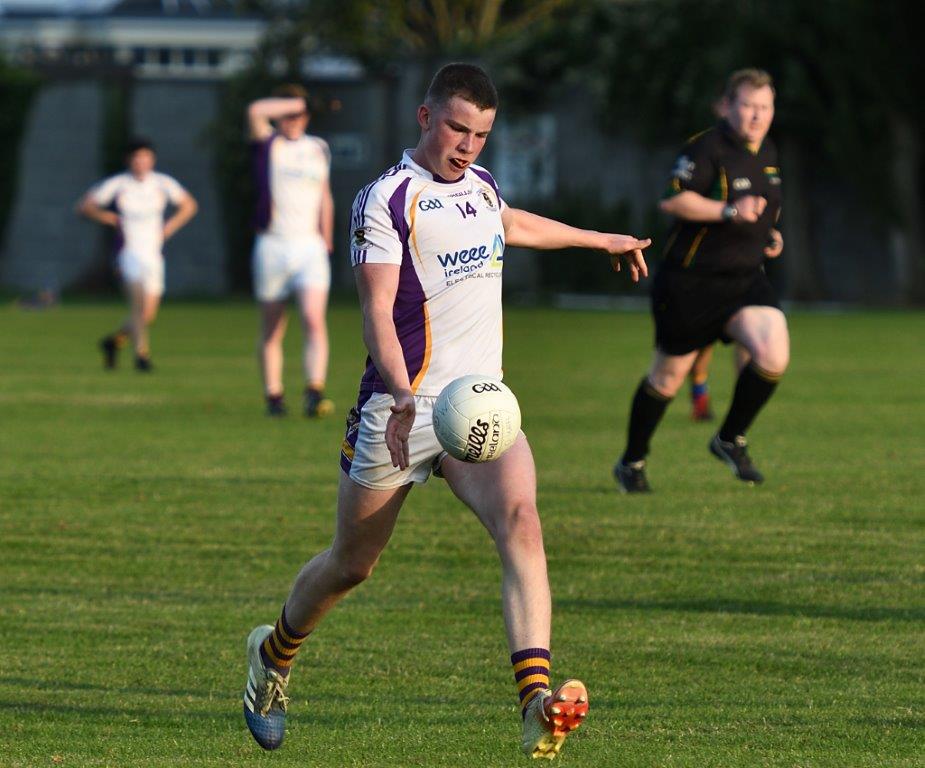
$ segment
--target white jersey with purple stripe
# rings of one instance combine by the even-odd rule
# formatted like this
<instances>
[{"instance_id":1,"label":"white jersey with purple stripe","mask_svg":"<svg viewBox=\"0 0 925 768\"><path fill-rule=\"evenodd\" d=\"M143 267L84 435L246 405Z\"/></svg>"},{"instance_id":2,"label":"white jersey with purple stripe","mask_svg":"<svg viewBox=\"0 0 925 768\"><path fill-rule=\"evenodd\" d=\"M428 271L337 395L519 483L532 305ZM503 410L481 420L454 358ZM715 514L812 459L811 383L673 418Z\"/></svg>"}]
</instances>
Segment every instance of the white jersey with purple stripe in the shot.
<instances>
[{"instance_id":1,"label":"white jersey with purple stripe","mask_svg":"<svg viewBox=\"0 0 925 768\"><path fill-rule=\"evenodd\" d=\"M142 258L158 258L162 257L164 216L168 204L178 205L188 193L173 177L157 172L150 172L141 179L137 179L131 173L125 172L105 179L92 192L92 200L101 207L113 206L118 214L122 242L120 250Z\"/></svg>"},{"instance_id":2,"label":"white jersey with purple stripe","mask_svg":"<svg viewBox=\"0 0 925 768\"><path fill-rule=\"evenodd\" d=\"M472 164L458 182L444 182L412 161L410 151L406 151L401 162L359 192L354 203L351 222L351 255L353 264L389 263L400 266L399 283L393 314L413 393L420 396L435 396L452 380L465 374L479 373L500 377L502 373L502 312L501 293L504 241L501 213L505 204L489 171ZM361 383L360 392L387 392L387 387L370 359Z\"/></svg>"},{"instance_id":3,"label":"white jersey with purple stripe","mask_svg":"<svg viewBox=\"0 0 925 768\"><path fill-rule=\"evenodd\" d=\"M287 238L304 240L320 236L322 194L330 173L330 153L327 143L320 137L304 135L291 141L275 131L266 141L254 143L254 174L257 187L257 209L254 223L258 231Z\"/></svg>"}]
</instances>

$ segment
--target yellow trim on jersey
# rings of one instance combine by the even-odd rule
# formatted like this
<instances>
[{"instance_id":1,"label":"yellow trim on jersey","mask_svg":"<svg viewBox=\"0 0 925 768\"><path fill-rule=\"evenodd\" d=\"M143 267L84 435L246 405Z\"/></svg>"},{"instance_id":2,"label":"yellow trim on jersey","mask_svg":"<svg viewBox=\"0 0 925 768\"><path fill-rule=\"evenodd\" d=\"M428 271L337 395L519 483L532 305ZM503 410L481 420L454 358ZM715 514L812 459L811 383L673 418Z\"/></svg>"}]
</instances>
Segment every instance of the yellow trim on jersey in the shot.
<instances>
[{"instance_id":1,"label":"yellow trim on jersey","mask_svg":"<svg viewBox=\"0 0 925 768\"><path fill-rule=\"evenodd\" d=\"M772 166L768 166L763 168L764 173L768 175L779 175L779 168Z\"/></svg>"},{"instance_id":2,"label":"yellow trim on jersey","mask_svg":"<svg viewBox=\"0 0 925 768\"><path fill-rule=\"evenodd\" d=\"M411 388L412 394L415 394L428 370L431 357L432 345L431 328L429 318L429 313L426 299L423 307L424 313L425 335L425 349L423 362L420 370L411 384Z\"/></svg>"},{"instance_id":3,"label":"yellow trim on jersey","mask_svg":"<svg viewBox=\"0 0 925 768\"><path fill-rule=\"evenodd\" d=\"M413 198L411 204L409 213L410 221L410 225L409 240L413 246L418 262L423 270L423 264L419 249L417 245L415 225L418 200L425 189L423 187Z\"/></svg>"},{"instance_id":4,"label":"yellow trim on jersey","mask_svg":"<svg viewBox=\"0 0 925 768\"><path fill-rule=\"evenodd\" d=\"M696 252L700 245L702 240L707 232L707 227L705 226L700 229L682 263L682 267L688 267L692 261Z\"/></svg>"},{"instance_id":5,"label":"yellow trim on jersey","mask_svg":"<svg viewBox=\"0 0 925 768\"><path fill-rule=\"evenodd\" d=\"M712 128L706 128L696 133L691 136L685 141L685 146L693 142L698 139L710 130Z\"/></svg>"},{"instance_id":6,"label":"yellow trim on jersey","mask_svg":"<svg viewBox=\"0 0 925 768\"><path fill-rule=\"evenodd\" d=\"M663 257L667 255L674 243L677 238L680 231L680 227L674 229L669 238L664 248L662 253Z\"/></svg>"},{"instance_id":7,"label":"yellow trim on jersey","mask_svg":"<svg viewBox=\"0 0 925 768\"><path fill-rule=\"evenodd\" d=\"M721 166L720 171L720 175L719 180L720 182L721 200L727 200L728 192L728 182L725 168Z\"/></svg>"},{"instance_id":8,"label":"yellow trim on jersey","mask_svg":"<svg viewBox=\"0 0 925 768\"><path fill-rule=\"evenodd\" d=\"M347 459L351 461L353 460L355 454L355 450L346 439L342 444L342 452Z\"/></svg>"}]
</instances>

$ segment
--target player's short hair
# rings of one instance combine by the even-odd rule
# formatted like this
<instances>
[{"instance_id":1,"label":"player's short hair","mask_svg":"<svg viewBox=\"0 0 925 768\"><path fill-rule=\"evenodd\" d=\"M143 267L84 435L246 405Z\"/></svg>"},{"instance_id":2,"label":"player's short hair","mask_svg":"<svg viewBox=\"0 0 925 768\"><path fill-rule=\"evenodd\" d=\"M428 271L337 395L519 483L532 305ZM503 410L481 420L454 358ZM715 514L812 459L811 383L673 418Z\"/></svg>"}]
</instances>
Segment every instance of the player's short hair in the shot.
<instances>
[{"instance_id":1,"label":"player's short hair","mask_svg":"<svg viewBox=\"0 0 925 768\"><path fill-rule=\"evenodd\" d=\"M310 113L309 93L304 87L296 83L290 83L277 86L273 90L272 95L276 97L291 98L300 98L304 101L306 111Z\"/></svg>"},{"instance_id":2,"label":"player's short hair","mask_svg":"<svg viewBox=\"0 0 925 768\"><path fill-rule=\"evenodd\" d=\"M728 78L722 97L729 101L733 101L737 96L739 88L743 85L747 85L753 89L757 89L766 86L770 87L772 94L776 93L771 75L767 71L756 68L746 68L735 71Z\"/></svg>"},{"instance_id":3,"label":"player's short hair","mask_svg":"<svg viewBox=\"0 0 925 768\"><path fill-rule=\"evenodd\" d=\"M132 138L127 142L125 150L125 156L129 157L136 152L143 150L147 150L156 153L155 145L151 140L145 137L137 136Z\"/></svg>"},{"instance_id":4,"label":"player's short hair","mask_svg":"<svg viewBox=\"0 0 925 768\"><path fill-rule=\"evenodd\" d=\"M498 94L488 74L481 68L473 64L459 63L451 63L442 67L435 75L425 95L425 103L434 106L443 105L453 97L457 96L477 106L481 110L498 109Z\"/></svg>"}]
</instances>

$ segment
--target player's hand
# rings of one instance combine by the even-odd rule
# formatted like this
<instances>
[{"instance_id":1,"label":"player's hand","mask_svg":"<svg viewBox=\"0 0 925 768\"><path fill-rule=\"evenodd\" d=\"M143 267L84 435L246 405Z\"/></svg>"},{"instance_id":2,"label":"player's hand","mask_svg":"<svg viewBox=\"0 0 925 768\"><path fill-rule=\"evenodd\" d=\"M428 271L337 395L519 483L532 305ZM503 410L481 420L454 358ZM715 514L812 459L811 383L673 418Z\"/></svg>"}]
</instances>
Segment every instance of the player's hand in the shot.
<instances>
[{"instance_id":1,"label":"player's hand","mask_svg":"<svg viewBox=\"0 0 925 768\"><path fill-rule=\"evenodd\" d=\"M648 269L642 251L651 245L651 239L640 240L632 236L616 234L608 234L604 249L610 256L613 270L617 272L621 271L621 258L625 260L633 281L638 283L639 277L648 277Z\"/></svg>"},{"instance_id":2,"label":"player's hand","mask_svg":"<svg viewBox=\"0 0 925 768\"><path fill-rule=\"evenodd\" d=\"M757 221L763 213L767 205L767 200L761 196L751 195L747 195L737 199L733 203L737 212L732 221L738 223L753 223Z\"/></svg>"},{"instance_id":3,"label":"player's hand","mask_svg":"<svg viewBox=\"0 0 925 768\"><path fill-rule=\"evenodd\" d=\"M764 249L764 254L769 258L777 258L782 253L783 247L783 238L781 233L775 229L770 230L769 244Z\"/></svg>"},{"instance_id":4,"label":"player's hand","mask_svg":"<svg viewBox=\"0 0 925 768\"><path fill-rule=\"evenodd\" d=\"M386 444L389 450L393 466L403 470L407 468L410 463L408 443L410 432L414 422L416 409L413 396L409 393L401 393L395 399L395 404L390 407L391 413L387 422L385 433Z\"/></svg>"}]
</instances>

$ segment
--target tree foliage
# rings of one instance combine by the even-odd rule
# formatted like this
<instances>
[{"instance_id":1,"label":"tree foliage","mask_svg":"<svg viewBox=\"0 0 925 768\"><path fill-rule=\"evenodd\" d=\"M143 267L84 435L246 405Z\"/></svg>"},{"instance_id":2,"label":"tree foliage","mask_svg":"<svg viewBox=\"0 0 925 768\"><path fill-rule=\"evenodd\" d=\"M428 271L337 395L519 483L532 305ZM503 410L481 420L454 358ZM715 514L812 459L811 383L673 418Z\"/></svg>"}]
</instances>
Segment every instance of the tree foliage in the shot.
<instances>
[{"instance_id":1,"label":"tree foliage","mask_svg":"<svg viewBox=\"0 0 925 768\"><path fill-rule=\"evenodd\" d=\"M377 67L411 58L423 59L483 56L492 47L517 38L536 28L552 25L566 10L575 6L575 0L295 0L282 3L271 0L243 0L245 8L263 13L274 19L272 38L277 49L293 52L322 49L335 50L355 57L367 65Z\"/></svg>"},{"instance_id":2,"label":"tree foliage","mask_svg":"<svg viewBox=\"0 0 925 768\"><path fill-rule=\"evenodd\" d=\"M580 80L595 98L603 124L614 130L631 130L649 143L675 143L712 122L712 107L729 72L742 67L759 66L773 73L778 91L778 111L775 130L794 137L865 195L867 202L885 212L891 204L883 181L893 159L892 122L905 121L923 136L923 105L912 73L922 64L922 48L915 39L917 18L912 0L875 3L865 0L748 0L734 4L723 0L597 0L555 27L531 39L523 39L514 53L520 66L507 85L520 104L531 104L555 92L548 84Z\"/></svg>"},{"instance_id":3,"label":"tree foliage","mask_svg":"<svg viewBox=\"0 0 925 768\"><path fill-rule=\"evenodd\" d=\"M0 246L3 242L5 231L13 203L19 168L19 149L31 103L41 84L40 78L32 73L9 66L0 57Z\"/></svg>"}]
</instances>

